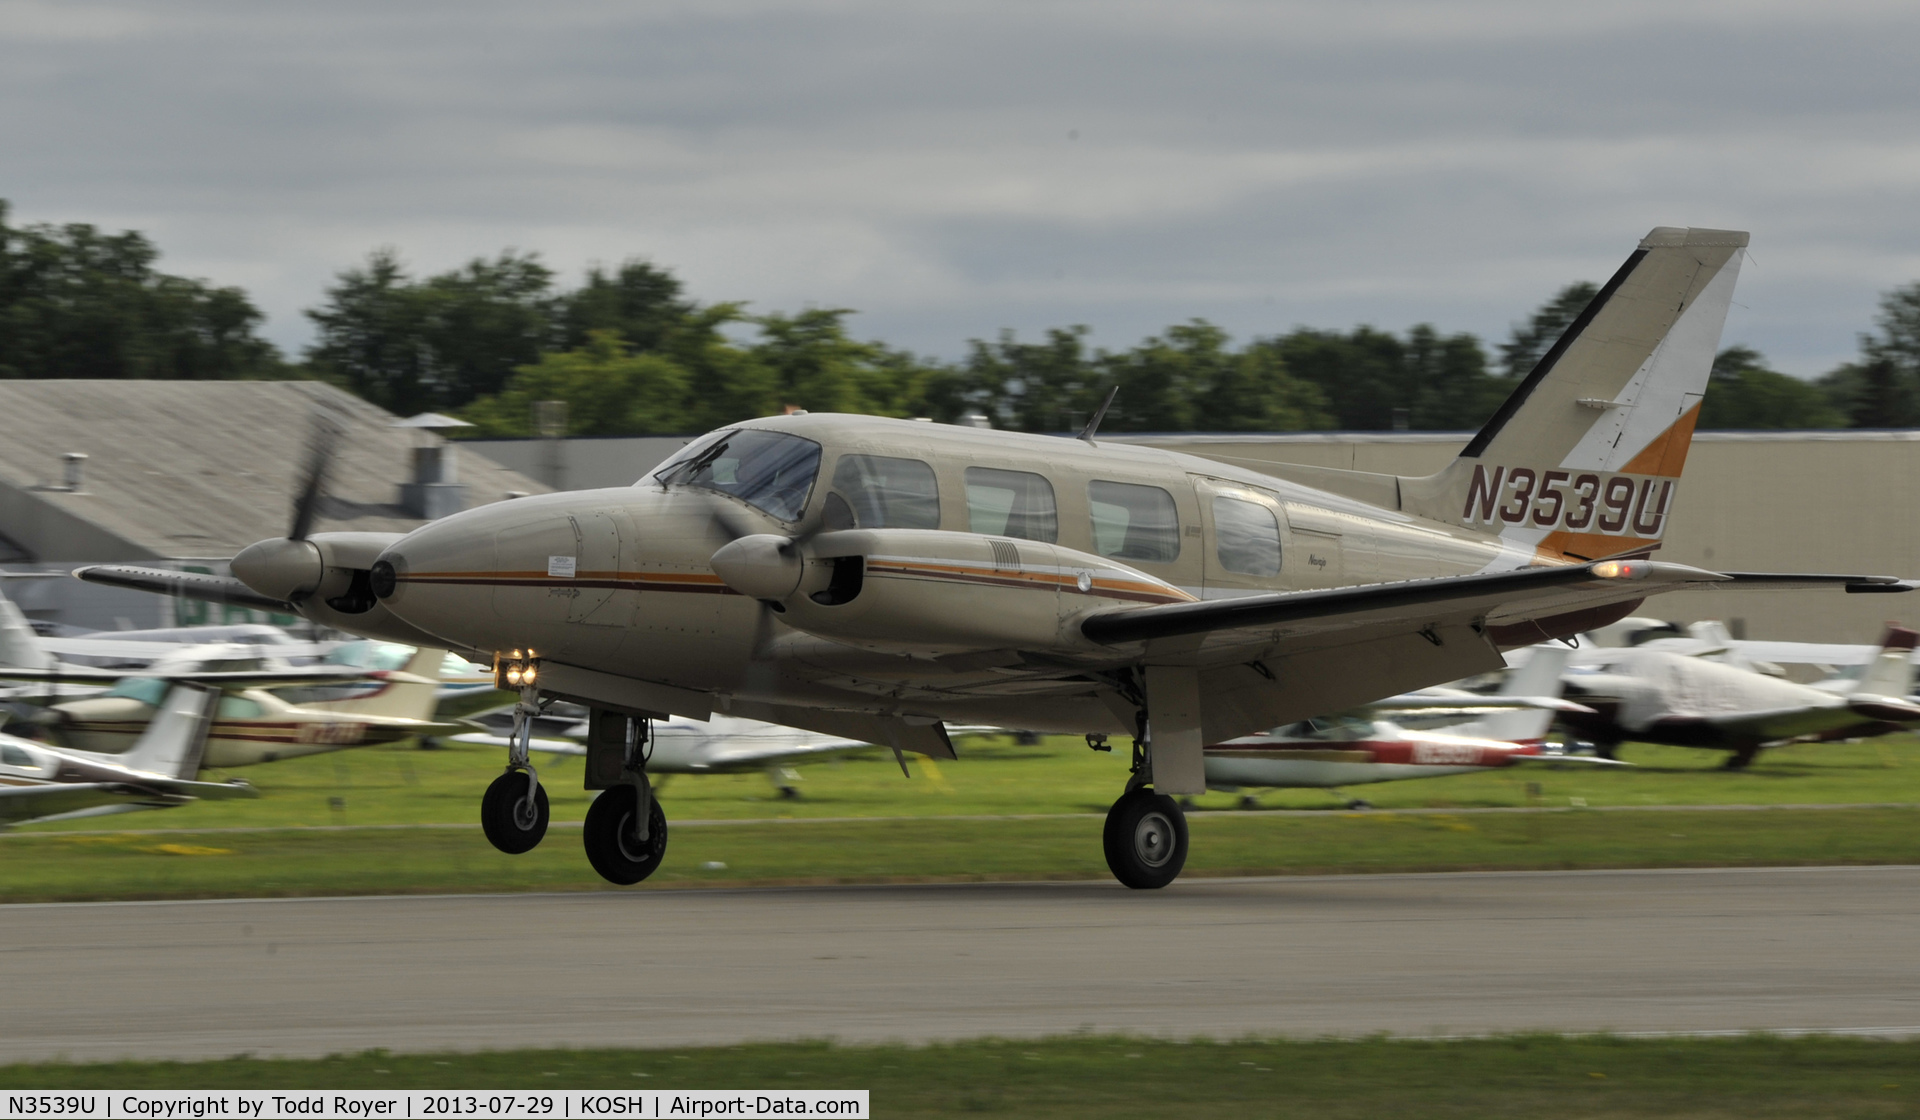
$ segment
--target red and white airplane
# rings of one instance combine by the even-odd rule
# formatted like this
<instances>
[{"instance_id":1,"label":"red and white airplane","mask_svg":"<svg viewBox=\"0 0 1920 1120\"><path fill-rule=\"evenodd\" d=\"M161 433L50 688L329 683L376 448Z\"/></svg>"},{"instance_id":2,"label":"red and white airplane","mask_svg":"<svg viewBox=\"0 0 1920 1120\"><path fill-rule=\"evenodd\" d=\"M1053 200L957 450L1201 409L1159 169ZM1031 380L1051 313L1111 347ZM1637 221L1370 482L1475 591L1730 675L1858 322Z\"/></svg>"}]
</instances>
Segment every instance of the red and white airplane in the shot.
<instances>
[{"instance_id":1,"label":"red and white airplane","mask_svg":"<svg viewBox=\"0 0 1920 1120\"><path fill-rule=\"evenodd\" d=\"M1561 647L1537 647L1525 665L1509 674L1498 695L1477 697L1462 693L1413 693L1355 711L1297 722L1204 747L1206 782L1210 789L1239 793L1249 787L1338 789L1353 785L1471 773L1541 762L1621 766L1618 761L1566 754L1544 737L1556 713L1591 711L1580 705L1558 699L1561 675L1571 650ZM1413 730L1402 724L1465 716L1476 718L1437 730ZM1349 799L1351 807L1369 807L1363 799ZM1241 805L1252 808L1256 799L1246 794Z\"/></svg>"}]
</instances>

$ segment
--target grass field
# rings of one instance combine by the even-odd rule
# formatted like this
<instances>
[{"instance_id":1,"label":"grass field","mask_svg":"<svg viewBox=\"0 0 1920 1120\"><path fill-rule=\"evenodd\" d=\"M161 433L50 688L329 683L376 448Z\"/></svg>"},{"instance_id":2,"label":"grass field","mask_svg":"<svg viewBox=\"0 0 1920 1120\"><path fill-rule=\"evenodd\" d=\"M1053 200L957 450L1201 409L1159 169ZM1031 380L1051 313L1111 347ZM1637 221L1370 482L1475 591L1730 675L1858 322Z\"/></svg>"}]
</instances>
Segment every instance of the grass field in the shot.
<instances>
[{"instance_id":1,"label":"grass field","mask_svg":"<svg viewBox=\"0 0 1920 1120\"><path fill-rule=\"evenodd\" d=\"M534 852L510 857L492 850L476 828L367 828L200 833L13 836L0 842L0 902L432 892L634 889L746 884L1108 878L1099 843L1101 818L1088 816L990 820L909 819L731 824L673 829L667 861L641 888L611 888L587 868L577 829L555 829ZM1489 814L1371 812L1316 814L1223 813L1195 815L1186 876L1455 870L1884 863L1920 863L1920 808L1897 809L1597 811Z\"/></svg>"},{"instance_id":2,"label":"grass field","mask_svg":"<svg viewBox=\"0 0 1920 1120\"><path fill-rule=\"evenodd\" d=\"M144 1089L560 1088L641 1091L678 1088L868 1089L873 1114L890 1118L989 1113L1111 1120L1134 1117L1503 1117L1897 1117L1920 1111L1920 1042L1820 1037L1787 1040L1765 1036L1699 1039L1533 1036L1441 1041L1414 1040L1167 1042L1085 1035L1044 1040L985 1040L925 1047L849 1047L808 1043L639 1051L541 1051L412 1055L366 1054L309 1061L237 1059L210 1062L0 1066L0 1090L38 1087Z\"/></svg>"},{"instance_id":3,"label":"grass field","mask_svg":"<svg viewBox=\"0 0 1920 1120\"><path fill-rule=\"evenodd\" d=\"M1920 862L1920 809L1580 811L1669 805L1920 804L1920 740L1903 737L1866 743L1797 747L1772 753L1748 773L1722 772L1713 753L1630 747L1640 769L1533 769L1357 787L1381 808L1357 814L1323 791L1270 791L1262 804L1326 809L1310 813L1242 811L1231 794L1207 794L1193 813L1189 875L1733 865ZM535 852L511 858L489 848L474 823L479 792L500 767L500 750L465 746L431 752L397 746L290 760L243 771L264 792L261 799L32 826L0 838L0 902L460 891L608 889L585 864L576 827L586 810L577 759L545 760L556 828ZM671 821L741 822L674 828L667 864L643 889L723 884L1107 877L1098 841L1102 815L1124 775L1124 756L1097 754L1066 738L1027 748L1004 739L969 742L959 762L913 761L910 781L888 756L863 756L808 768L804 797L783 801L761 775L676 777L661 795ZM1537 813L1455 813L1446 810L1529 806L1563 810ZM1037 819L953 819L1025 814Z\"/></svg>"},{"instance_id":4,"label":"grass field","mask_svg":"<svg viewBox=\"0 0 1920 1120\"><path fill-rule=\"evenodd\" d=\"M1109 754L1090 752L1077 740L1059 736L1027 748L1005 738L964 740L959 761L935 763L909 755L912 778L903 777L890 754L880 752L804 767L800 799L782 800L762 774L671 777L660 794L670 820L1063 813L1105 813L1127 777L1124 740ZM1851 744L1800 745L1769 752L1745 773L1720 771L1721 752L1630 745L1623 754L1636 767L1515 768L1498 772L1351 787L1380 808L1468 808L1584 804L1594 806L1832 803L1920 803L1920 738L1899 736ZM317 826L476 822L480 793L504 765L503 749L460 745L428 752L403 745L334 753L209 774L209 778L243 777L261 789L261 799L193 804L164 811L25 826L27 832L120 829ZM580 758L535 756L558 821L580 821L587 805ZM1274 790L1259 793L1265 807L1338 810L1345 802L1324 790ZM1200 811L1234 810L1237 796L1213 792L1195 800Z\"/></svg>"}]
</instances>

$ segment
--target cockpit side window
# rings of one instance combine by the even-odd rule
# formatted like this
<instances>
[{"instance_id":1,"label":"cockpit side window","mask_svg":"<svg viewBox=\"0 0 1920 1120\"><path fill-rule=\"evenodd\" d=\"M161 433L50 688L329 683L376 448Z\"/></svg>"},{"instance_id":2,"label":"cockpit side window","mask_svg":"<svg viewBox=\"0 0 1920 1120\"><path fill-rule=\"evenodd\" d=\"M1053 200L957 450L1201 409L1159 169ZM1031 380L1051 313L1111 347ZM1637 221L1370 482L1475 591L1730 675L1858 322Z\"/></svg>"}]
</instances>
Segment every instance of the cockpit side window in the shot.
<instances>
[{"instance_id":1,"label":"cockpit side window","mask_svg":"<svg viewBox=\"0 0 1920 1120\"><path fill-rule=\"evenodd\" d=\"M727 493L780 520L790 522L801 519L820 467L821 449L817 442L785 433L751 429L732 429L714 433L691 444L651 475L665 488L692 487Z\"/></svg>"},{"instance_id":2,"label":"cockpit side window","mask_svg":"<svg viewBox=\"0 0 1920 1120\"><path fill-rule=\"evenodd\" d=\"M1172 496L1161 487L1095 480L1088 485L1094 543L1098 554L1118 559L1157 562L1172 562L1178 558L1181 544L1177 510Z\"/></svg>"},{"instance_id":3,"label":"cockpit side window","mask_svg":"<svg viewBox=\"0 0 1920 1120\"><path fill-rule=\"evenodd\" d=\"M132 699L150 706L159 706L164 698L167 688L167 682L161 678L143 677L128 677L118 682L103 695L109 697Z\"/></svg>"},{"instance_id":4,"label":"cockpit side window","mask_svg":"<svg viewBox=\"0 0 1920 1120\"><path fill-rule=\"evenodd\" d=\"M23 748L10 743L0 743L0 762L8 766L27 769L40 769L39 765L31 754Z\"/></svg>"},{"instance_id":5,"label":"cockpit side window","mask_svg":"<svg viewBox=\"0 0 1920 1120\"><path fill-rule=\"evenodd\" d=\"M1053 543L1058 538L1058 518L1054 490L1046 478L1036 473L981 467L969 467L964 471L971 532Z\"/></svg>"},{"instance_id":6,"label":"cockpit side window","mask_svg":"<svg viewBox=\"0 0 1920 1120\"><path fill-rule=\"evenodd\" d=\"M923 461L899 457L851 454L842 456L833 474L832 491L847 503L857 528L938 529L941 521L937 480L931 467Z\"/></svg>"}]
</instances>

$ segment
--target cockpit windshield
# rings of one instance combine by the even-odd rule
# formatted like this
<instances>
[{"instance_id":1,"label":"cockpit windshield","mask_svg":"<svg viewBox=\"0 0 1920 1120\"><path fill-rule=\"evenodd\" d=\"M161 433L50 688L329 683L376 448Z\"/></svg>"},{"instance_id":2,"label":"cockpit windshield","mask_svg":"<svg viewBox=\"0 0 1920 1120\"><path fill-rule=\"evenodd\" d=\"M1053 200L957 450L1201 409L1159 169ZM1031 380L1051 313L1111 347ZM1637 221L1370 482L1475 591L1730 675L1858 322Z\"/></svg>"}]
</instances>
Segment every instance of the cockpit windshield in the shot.
<instances>
[{"instance_id":1,"label":"cockpit windshield","mask_svg":"<svg viewBox=\"0 0 1920 1120\"><path fill-rule=\"evenodd\" d=\"M814 441L783 433L752 429L735 429L719 431L692 443L651 475L663 488L696 487L727 493L782 521L797 521L803 514L821 462L821 447Z\"/></svg>"}]
</instances>

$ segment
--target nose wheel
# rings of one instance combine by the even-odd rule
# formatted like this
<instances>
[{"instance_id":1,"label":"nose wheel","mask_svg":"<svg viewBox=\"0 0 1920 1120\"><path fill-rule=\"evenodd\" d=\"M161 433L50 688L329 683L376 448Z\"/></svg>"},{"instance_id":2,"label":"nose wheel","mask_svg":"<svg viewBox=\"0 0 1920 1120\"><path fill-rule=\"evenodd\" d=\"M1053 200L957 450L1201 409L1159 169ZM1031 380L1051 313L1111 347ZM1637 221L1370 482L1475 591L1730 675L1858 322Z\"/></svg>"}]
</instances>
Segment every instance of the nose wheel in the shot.
<instances>
[{"instance_id":1,"label":"nose wheel","mask_svg":"<svg viewBox=\"0 0 1920 1120\"><path fill-rule=\"evenodd\" d=\"M538 845L546 833L550 817L548 797L544 788L537 784L529 771L511 770L496 778L489 786L482 799L481 821L486 838L499 850L509 854L523 854Z\"/></svg>"},{"instance_id":2,"label":"nose wheel","mask_svg":"<svg viewBox=\"0 0 1920 1120\"><path fill-rule=\"evenodd\" d=\"M668 833L666 818L657 800L648 796L644 834L641 830L640 793L632 784L605 789L590 805L584 822L583 841L589 862L604 879L619 885L632 885L646 879L659 867L667 847Z\"/></svg>"}]
</instances>

